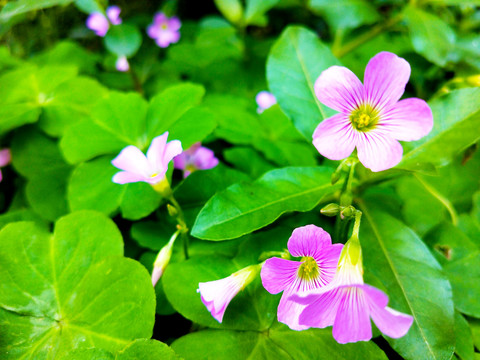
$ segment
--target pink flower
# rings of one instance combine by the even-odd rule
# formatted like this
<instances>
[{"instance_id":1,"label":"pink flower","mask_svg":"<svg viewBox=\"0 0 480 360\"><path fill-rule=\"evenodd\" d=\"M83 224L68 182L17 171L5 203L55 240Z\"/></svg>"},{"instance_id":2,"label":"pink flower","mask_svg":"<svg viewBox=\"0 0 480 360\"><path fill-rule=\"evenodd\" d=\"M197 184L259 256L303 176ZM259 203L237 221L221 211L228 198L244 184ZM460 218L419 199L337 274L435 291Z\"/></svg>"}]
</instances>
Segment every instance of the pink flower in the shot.
<instances>
[{"instance_id":1,"label":"pink flower","mask_svg":"<svg viewBox=\"0 0 480 360\"><path fill-rule=\"evenodd\" d=\"M11 161L11 153L9 149L8 148L0 150L0 167L4 167L8 165ZM1 170L0 173L0 181L2 181L3 177Z\"/></svg>"},{"instance_id":2,"label":"pink flower","mask_svg":"<svg viewBox=\"0 0 480 360\"><path fill-rule=\"evenodd\" d=\"M178 42L180 38L180 34L179 30L181 26L180 18L174 17L169 18L163 13L157 13L154 17L153 23L147 27L147 33L150 38L154 39L159 47L165 48L169 46L170 44Z\"/></svg>"},{"instance_id":3,"label":"pink flower","mask_svg":"<svg viewBox=\"0 0 480 360\"><path fill-rule=\"evenodd\" d=\"M118 25L123 22L119 16L121 9L117 6L109 6L106 11L107 16L100 12L95 12L89 15L86 21L86 25L88 29L95 31L96 35L101 37L105 36L109 28L110 24L114 25Z\"/></svg>"},{"instance_id":4,"label":"pink flower","mask_svg":"<svg viewBox=\"0 0 480 360\"><path fill-rule=\"evenodd\" d=\"M326 286L318 289L305 297L294 295L290 299L306 306L300 316L299 322L304 325L319 328L323 328L334 325L332 333L336 341L343 344L360 341L369 341L372 337L371 318L381 332L392 338L400 338L407 333L413 322L413 317L396 311L388 307L388 296L380 290L363 282L363 271L361 250L359 242L351 239L347 242L340 256L337 272L332 282Z\"/></svg>"},{"instance_id":5,"label":"pink flower","mask_svg":"<svg viewBox=\"0 0 480 360\"><path fill-rule=\"evenodd\" d=\"M165 175L168 168L168 164L174 157L182 152L181 141L174 140L167 143L168 132L165 133L153 139L146 156L136 147L131 145L124 148L116 158L112 160L112 164L123 171L117 173L113 176L112 181L119 184L123 184L142 181L153 185L158 184L165 180Z\"/></svg>"},{"instance_id":6,"label":"pink flower","mask_svg":"<svg viewBox=\"0 0 480 360\"><path fill-rule=\"evenodd\" d=\"M257 111L257 113L261 113L265 110L269 108L277 103L275 96L271 93L267 91L260 91L256 96L256 101L258 106Z\"/></svg>"},{"instance_id":7,"label":"pink flower","mask_svg":"<svg viewBox=\"0 0 480 360\"><path fill-rule=\"evenodd\" d=\"M294 261L278 258L267 259L261 271L262 284L268 292L275 294L283 291L277 313L278 321L287 324L291 329L298 330L306 329L309 327L299 323L299 317L305 306L289 299L294 294L304 294L326 285L333 279L341 250L344 245L338 244L332 245L330 235L322 229L314 225L308 225L294 230L288 242L288 250L294 257L302 257L301 261Z\"/></svg>"},{"instance_id":8,"label":"pink flower","mask_svg":"<svg viewBox=\"0 0 480 360\"><path fill-rule=\"evenodd\" d=\"M129 70L130 68L127 58L124 56L120 56L117 60L115 66L117 70L121 72L125 72Z\"/></svg>"},{"instance_id":9,"label":"pink flower","mask_svg":"<svg viewBox=\"0 0 480 360\"><path fill-rule=\"evenodd\" d=\"M366 67L363 85L355 75L345 67L333 66L322 72L314 86L316 97L324 104L340 113L322 121L315 130L313 136L313 144L322 155L332 160L340 160L349 156L356 147L359 160L366 167L375 172L385 170L394 166L400 162L403 152L402 147L398 141L410 141L417 140L429 133L433 126L433 119L431 110L425 101L417 98L411 98L398 101L403 94L410 75L410 65L403 59L389 52L381 52L372 58Z\"/></svg>"},{"instance_id":10,"label":"pink flower","mask_svg":"<svg viewBox=\"0 0 480 360\"><path fill-rule=\"evenodd\" d=\"M215 156L213 151L205 147L202 147L200 143L195 143L197 144L192 145L188 150L184 151L179 155L174 158L174 166L176 169L180 169L184 171L184 178L190 175L193 171L200 170L210 169L218 165L218 160Z\"/></svg>"},{"instance_id":11,"label":"pink flower","mask_svg":"<svg viewBox=\"0 0 480 360\"><path fill-rule=\"evenodd\" d=\"M231 300L255 278L262 264L251 265L236 272L225 278L209 282L199 283L199 287L197 290L201 295L201 299L204 304L213 317L220 323L222 323L225 311Z\"/></svg>"}]
</instances>

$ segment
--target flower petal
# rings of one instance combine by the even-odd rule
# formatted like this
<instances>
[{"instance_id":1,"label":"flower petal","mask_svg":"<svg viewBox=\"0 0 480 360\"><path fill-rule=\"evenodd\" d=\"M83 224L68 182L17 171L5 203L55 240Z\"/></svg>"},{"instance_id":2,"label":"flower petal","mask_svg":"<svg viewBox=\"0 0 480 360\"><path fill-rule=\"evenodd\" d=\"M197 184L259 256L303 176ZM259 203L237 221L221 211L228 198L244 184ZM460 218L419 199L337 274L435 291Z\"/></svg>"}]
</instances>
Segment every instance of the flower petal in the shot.
<instances>
[{"instance_id":1,"label":"flower petal","mask_svg":"<svg viewBox=\"0 0 480 360\"><path fill-rule=\"evenodd\" d=\"M11 162L11 153L10 149L7 148L5 149L0 150L0 167L3 167L7 165Z\"/></svg>"},{"instance_id":2,"label":"flower petal","mask_svg":"<svg viewBox=\"0 0 480 360\"><path fill-rule=\"evenodd\" d=\"M380 331L391 338L399 338L405 335L408 331L413 323L413 316L401 313L386 306L388 302L388 297L380 290L368 285L363 286L366 295L369 301L370 315L372 319Z\"/></svg>"},{"instance_id":3,"label":"flower petal","mask_svg":"<svg viewBox=\"0 0 480 360\"><path fill-rule=\"evenodd\" d=\"M205 147L199 147L196 151L194 157L194 165L196 169L204 170L213 168L213 167L217 166L219 161L218 160L215 156L213 151Z\"/></svg>"},{"instance_id":4,"label":"flower petal","mask_svg":"<svg viewBox=\"0 0 480 360\"><path fill-rule=\"evenodd\" d=\"M176 156L182 153L183 149L182 148L181 142L178 140L172 140L166 144L165 151L163 155L163 164L165 164L166 168L168 167L168 163Z\"/></svg>"},{"instance_id":5,"label":"flower petal","mask_svg":"<svg viewBox=\"0 0 480 360\"><path fill-rule=\"evenodd\" d=\"M324 247L313 256L321 270L321 275L317 280L320 286L324 286L330 283L333 279L336 273L338 263L341 252L343 248L343 244L332 244L334 245Z\"/></svg>"},{"instance_id":6,"label":"flower petal","mask_svg":"<svg viewBox=\"0 0 480 360\"><path fill-rule=\"evenodd\" d=\"M123 171L122 171L115 174L112 179L113 182L119 184L123 184L142 181L148 182L148 178L141 175L129 172Z\"/></svg>"},{"instance_id":7,"label":"flower petal","mask_svg":"<svg viewBox=\"0 0 480 360\"><path fill-rule=\"evenodd\" d=\"M332 160L340 160L349 156L353 151L357 142L358 132L354 130L347 115L343 114L337 114L322 121L315 130L313 136L313 144L319 152L322 155Z\"/></svg>"},{"instance_id":8,"label":"flower petal","mask_svg":"<svg viewBox=\"0 0 480 360\"><path fill-rule=\"evenodd\" d=\"M122 20L119 15L120 15L121 11L120 7L113 5L115 6L110 6L106 9L106 13L108 18L113 25L118 25L122 23Z\"/></svg>"},{"instance_id":9,"label":"flower petal","mask_svg":"<svg viewBox=\"0 0 480 360\"><path fill-rule=\"evenodd\" d=\"M308 225L294 229L288 241L287 246L289 251L293 256L298 257L305 256L318 257L325 247L331 245L331 238L329 234L321 228L314 225Z\"/></svg>"},{"instance_id":10,"label":"flower petal","mask_svg":"<svg viewBox=\"0 0 480 360\"><path fill-rule=\"evenodd\" d=\"M372 336L372 332L369 314L369 309L363 289L361 287L351 286L339 288L340 304L338 308L333 327L332 334L337 342L343 344L353 342L370 340Z\"/></svg>"},{"instance_id":11,"label":"flower petal","mask_svg":"<svg viewBox=\"0 0 480 360\"><path fill-rule=\"evenodd\" d=\"M117 157L113 159L111 163L116 167L122 170L138 175L145 177L149 177L153 169L150 166L145 156L137 147L130 145L123 149Z\"/></svg>"},{"instance_id":12,"label":"flower petal","mask_svg":"<svg viewBox=\"0 0 480 360\"><path fill-rule=\"evenodd\" d=\"M296 295L290 297L290 300L306 305L305 309L300 315L298 324L310 327L320 328L324 328L328 326L332 326L334 323L337 310L340 304L338 293L338 289L334 289L321 294L312 294L305 297L296 296Z\"/></svg>"},{"instance_id":13,"label":"flower petal","mask_svg":"<svg viewBox=\"0 0 480 360\"><path fill-rule=\"evenodd\" d=\"M366 102L378 109L382 109L388 106L391 106L397 102L405 91L405 87L409 79L411 71L409 63L405 60L390 52L380 52L371 59L367 65L364 76L365 98Z\"/></svg>"},{"instance_id":14,"label":"flower petal","mask_svg":"<svg viewBox=\"0 0 480 360\"><path fill-rule=\"evenodd\" d=\"M304 330L309 328L309 326L300 324L299 319L300 315L306 307L307 305L296 302L289 299L293 293L290 291L285 291L282 295L278 308L277 315L278 321L283 323L289 326L293 330Z\"/></svg>"},{"instance_id":15,"label":"flower petal","mask_svg":"<svg viewBox=\"0 0 480 360\"><path fill-rule=\"evenodd\" d=\"M174 16L169 19L168 18L167 24L168 22L168 28L173 31L178 31L181 27L181 22L179 18L175 16Z\"/></svg>"},{"instance_id":16,"label":"flower petal","mask_svg":"<svg viewBox=\"0 0 480 360\"><path fill-rule=\"evenodd\" d=\"M302 262L288 260L274 257L274 258L267 259L261 270L261 279L264 287L270 294L276 294L290 287L295 281L297 277L298 269Z\"/></svg>"},{"instance_id":17,"label":"flower petal","mask_svg":"<svg viewBox=\"0 0 480 360\"><path fill-rule=\"evenodd\" d=\"M109 23L107 19L103 14L98 12L95 12L90 15L89 16L86 21L86 26L91 30L95 31L96 35L101 36L101 37L105 36L109 28Z\"/></svg>"},{"instance_id":18,"label":"flower petal","mask_svg":"<svg viewBox=\"0 0 480 360\"><path fill-rule=\"evenodd\" d=\"M363 85L354 73L345 67L339 66L332 66L321 73L314 85L315 93L320 102L333 109L345 113L349 113L360 105L363 101L363 94L364 92Z\"/></svg>"},{"instance_id":19,"label":"flower petal","mask_svg":"<svg viewBox=\"0 0 480 360\"><path fill-rule=\"evenodd\" d=\"M230 302L241 289L240 285L231 275L229 277L213 281L203 283L199 283L199 287L197 290L201 295L201 300L216 320L221 323L226 309Z\"/></svg>"},{"instance_id":20,"label":"flower petal","mask_svg":"<svg viewBox=\"0 0 480 360\"><path fill-rule=\"evenodd\" d=\"M146 156L151 167L157 172L166 172L168 165L163 163L163 159L166 148L168 136L169 134L167 130L166 132L161 135L154 138L151 143L147 151Z\"/></svg>"},{"instance_id":21,"label":"flower petal","mask_svg":"<svg viewBox=\"0 0 480 360\"><path fill-rule=\"evenodd\" d=\"M359 133L357 147L358 158L363 165L375 172L382 171L393 167L399 163L402 157L403 149L398 141L379 131L372 130L367 133Z\"/></svg>"},{"instance_id":22,"label":"flower petal","mask_svg":"<svg viewBox=\"0 0 480 360\"><path fill-rule=\"evenodd\" d=\"M386 111L382 116L378 127L387 132L392 138L403 141L412 141L417 140L428 134L433 129L433 117L432 112L428 104L423 100L416 98L410 98L399 101L391 108Z\"/></svg>"},{"instance_id":23,"label":"flower petal","mask_svg":"<svg viewBox=\"0 0 480 360\"><path fill-rule=\"evenodd\" d=\"M256 95L255 99L258 106L261 110L264 110L269 108L277 103L275 96L271 93L267 91L261 91Z\"/></svg>"}]
</instances>

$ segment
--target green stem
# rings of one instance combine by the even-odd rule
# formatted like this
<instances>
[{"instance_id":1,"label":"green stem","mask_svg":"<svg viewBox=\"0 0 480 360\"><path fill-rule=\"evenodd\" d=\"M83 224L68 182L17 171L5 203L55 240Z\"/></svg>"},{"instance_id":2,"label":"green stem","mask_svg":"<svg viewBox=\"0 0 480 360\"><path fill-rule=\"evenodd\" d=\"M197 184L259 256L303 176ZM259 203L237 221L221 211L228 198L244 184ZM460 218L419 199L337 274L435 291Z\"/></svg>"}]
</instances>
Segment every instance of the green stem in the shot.
<instances>
[{"instance_id":1,"label":"green stem","mask_svg":"<svg viewBox=\"0 0 480 360\"><path fill-rule=\"evenodd\" d=\"M174 207L177 212L176 217L177 223L178 223L177 227L180 231L182 239L183 245L184 255L187 260L189 258L188 249L189 244L188 237L187 232L188 234L188 229L183 212L180 205L173 195L173 192L168 198L168 199Z\"/></svg>"},{"instance_id":2,"label":"green stem","mask_svg":"<svg viewBox=\"0 0 480 360\"><path fill-rule=\"evenodd\" d=\"M356 238L358 241L359 237L359 230L361 221L362 213L361 211L357 210L356 211L355 216L355 220L353 229L352 234L352 238Z\"/></svg>"},{"instance_id":3,"label":"green stem","mask_svg":"<svg viewBox=\"0 0 480 360\"><path fill-rule=\"evenodd\" d=\"M458 222L458 217L455 209L451 202L445 197L441 194L438 191L416 174L414 174L414 177L423 185L426 190L443 204L449 213L451 217L453 225L457 226Z\"/></svg>"},{"instance_id":4,"label":"green stem","mask_svg":"<svg viewBox=\"0 0 480 360\"><path fill-rule=\"evenodd\" d=\"M366 42L372 39L380 34L387 29L399 22L402 18L402 12L400 14L384 22L373 27L368 31L362 34L343 46L339 48L332 50L334 55L338 58L341 58Z\"/></svg>"},{"instance_id":5,"label":"green stem","mask_svg":"<svg viewBox=\"0 0 480 360\"><path fill-rule=\"evenodd\" d=\"M353 198L352 191L352 184L354 177L354 170L358 160L355 160L350 165L350 169L343 184L340 199L340 205L346 207L351 206ZM336 241L340 242L347 237L349 221L349 219L342 219L340 215L337 215L334 231Z\"/></svg>"}]
</instances>

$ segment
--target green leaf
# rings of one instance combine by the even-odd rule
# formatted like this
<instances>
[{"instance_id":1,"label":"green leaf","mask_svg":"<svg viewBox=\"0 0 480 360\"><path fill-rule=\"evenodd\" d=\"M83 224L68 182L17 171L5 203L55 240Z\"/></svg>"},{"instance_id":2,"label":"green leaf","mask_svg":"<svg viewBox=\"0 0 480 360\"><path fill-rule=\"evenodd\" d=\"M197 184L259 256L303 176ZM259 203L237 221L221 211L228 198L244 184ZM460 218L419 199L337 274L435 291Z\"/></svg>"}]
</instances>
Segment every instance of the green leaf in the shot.
<instances>
[{"instance_id":1,"label":"green leaf","mask_svg":"<svg viewBox=\"0 0 480 360\"><path fill-rule=\"evenodd\" d=\"M480 275L480 247L468 238L462 231L451 224L445 222L433 230L425 237L425 241L434 249L438 260L443 266L445 272L449 279L453 289L455 307L461 312L474 317L480 318L480 305L477 300L480 296L480 285L476 280ZM464 276L467 272L470 276Z\"/></svg>"},{"instance_id":2,"label":"green leaf","mask_svg":"<svg viewBox=\"0 0 480 360\"><path fill-rule=\"evenodd\" d=\"M5 5L0 13L0 22L5 22L14 16L26 13L31 11L38 10L54 6L61 5L67 5L75 0L18 0L16 1L10 1Z\"/></svg>"},{"instance_id":3,"label":"green leaf","mask_svg":"<svg viewBox=\"0 0 480 360\"><path fill-rule=\"evenodd\" d=\"M260 155L258 152L248 147L233 147L225 150L223 154L224 158L235 167L251 176L254 179L259 178L258 177L266 172L274 169L274 166Z\"/></svg>"},{"instance_id":4,"label":"green leaf","mask_svg":"<svg viewBox=\"0 0 480 360\"><path fill-rule=\"evenodd\" d=\"M243 6L239 0L213 0L218 9L224 16L227 20L234 24L241 24L243 17Z\"/></svg>"},{"instance_id":5,"label":"green leaf","mask_svg":"<svg viewBox=\"0 0 480 360\"><path fill-rule=\"evenodd\" d=\"M456 346L455 351L458 356L463 360L474 360L474 346L473 342L472 333L468 323L462 315L458 311L455 314L455 326Z\"/></svg>"},{"instance_id":6,"label":"green leaf","mask_svg":"<svg viewBox=\"0 0 480 360\"><path fill-rule=\"evenodd\" d=\"M364 359L381 360L387 359L386 355L372 342L360 342L352 344L339 344L332 338L330 329L314 329L302 331L293 331L280 324L276 324L267 332L262 333L249 331L244 332L227 330L205 330L184 336L174 342L171 346L179 355L191 360L216 358L220 360L267 359L275 360L279 359L318 360L360 360Z\"/></svg>"},{"instance_id":7,"label":"green leaf","mask_svg":"<svg viewBox=\"0 0 480 360\"><path fill-rule=\"evenodd\" d=\"M424 163L431 163L438 166L444 165L451 161L453 157L466 148L480 140L480 133L477 131L480 126L480 89L476 88L464 89L456 90L440 98L434 100L429 103L432 109L434 121L434 127L428 135L420 140L408 144L404 144L405 152L401 162L396 167L402 169L416 169Z\"/></svg>"},{"instance_id":8,"label":"green leaf","mask_svg":"<svg viewBox=\"0 0 480 360\"><path fill-rule=\"evenodd\" d=\"M342 29L349 29L358 27L367 24L372 24L378 21L380 17L374 6L365 0L339 0L335 1L323 0L309 0L309 7L316 13L325 16L326 20L335 30Z\"/></svg>"},{"instance_id":9,"label":"green leaf","mask_svg":"<svg viewBox=\"0 0 480 360\"><path fill-rule=\"evenodd\" d=\"M109 30L104 38L104 42L105 46L109 51L118 56L123 56L130 57L134 55L138 50L142 42L142 37L140 32L137 27L127 24L121 24L119 25L111 26Z\"/></svg>"},{"instance_id":10,"label":"green leaf","mask_svg":"<svg viewBox=\"0 0 480 360\"><path fill-rule=\"evenodd\" d=\"M448 55L454 49L456 35L451 27L437 16L412 6L407 6L404 10L404 15L409 29L410 35L414 49L430 61L440 66L445 66L448 60Z\"/></svg>"},{"instance_id":11,"label":"green leaf","mask_svg":"<svg viewBox=\"0 0 480 360\"><path fill-rule=\"evenodd\" d=\"M333 193L339 185L332 186L330 182L332 170L324 167L291 167L271 171L252 183L245 183L235 184L223 191L219 192L209 200L199 214L192 230L192 235L198 238L209 240L222 240L236 238L261 228L273 222L282 214L289 211L311 211L325 196Z\"/></svg>"},{"instance_id":12,"label":"green leaf","mask_svg":"<svg viewBox=\"0 0 480 360\"><path fill-rule=\"evenodd\" d=\"M386 339L395 350L406 359L450 359L455 348L454 323L454 307L450 283L438 263L421 240L414 232L397 220L381 211L375 210L364 204L361 207L364 214L360 235L366 268L379 279L387 290L390 300L389 306L396 310L410 314L414 317L414 322L407 335L398 339Z\"/></svg>"},{"instance_id":13,"label":"green leaf","mask_svg":"<svg viewBox=\"0 0 480 360\"><path fill-rule=\"evenodd\" d=\"M136 360L140 359L145 360L173 360L177 359L177 358L173 350L165 344L159 341L153 340L143 339L136 340L123 350L118 353L115 359L118 360Z\"/></svg>"},{"instance_id":14,"label":"green leaf","mask_svg":"<svg viewBox=\"0 0 480 360\"><path fill-rule=\"evenodd\" d=\"M96 347L114 352L124 349L134 339L151 337L154 319L155 299L149 276L145 269L134 260L122 258L123 248L121 235L114 223L103 215L93 212L77 212L62 218L57 222L53 235L28 222L8 224L0 233L2 245L0 252L0 273L4 279L0 294L0 322L4 325L0 342L0 355L5 359L34 358L51 359L64 357L71 349Z\"/></svg>"},{"instance_id":15,"label":"green leaf","mask_svg":"<svg viewBox=\"0 0 480 360\"><path fill-rule=\"evenodd\" d=\"M247 0L246 4L246 8L245 12L244 19L245 24L251 24L259 26L265 26L267 23L267 18L265 17L265 13L276 5L281 1L279 0Z\"/></svg>"},{"instance_id":16,"label":"green leaf","mask_svg":"<svg viewBox=\"0 0 480 360\"><path fill-rule=\"evenodd\" d=\"M320 103L314 92L314 83L322 71L333 65L339 65L338 61L333 55L328 47L321 42L316 34L309 30L298 26L289 26L281 35L271 49L267 62L267 78L269 86L276 98L283 111L293 120L294 124L307 140L311 141L314 129L321 121L333 115L332 111Z\"/></svg>"}]
</instances>

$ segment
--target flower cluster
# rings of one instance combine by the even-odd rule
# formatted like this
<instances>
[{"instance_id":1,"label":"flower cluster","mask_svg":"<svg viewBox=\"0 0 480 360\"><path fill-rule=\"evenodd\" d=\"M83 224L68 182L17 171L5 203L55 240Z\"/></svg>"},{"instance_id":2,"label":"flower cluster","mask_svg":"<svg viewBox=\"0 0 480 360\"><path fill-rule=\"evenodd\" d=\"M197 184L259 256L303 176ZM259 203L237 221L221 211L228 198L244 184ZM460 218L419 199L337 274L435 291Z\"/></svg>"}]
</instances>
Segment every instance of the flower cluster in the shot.
<instances>
[{"instance_id":1,"label":"flower cluster","mask_svg":"<svg viewBox=\"0 0 480 360\"><path fill-rule=\"evenodd\" d=\"M97 36L104 37L110 28L110 24L114 25L118 25L122 23L120 16L121 9L117 6L109 6L106 11L106 16L100 12L95 12L89 15L86 21L86 27L95 32Z\"/></svg>"},{"instance_id":2,"label":"flower cluster","mask_svg":"<svg viewBox=\"0 0 480 360\"><path fill-rule=\"evenodd\" d=\"M150 38L154 39L159 47L164 48L168 47L170 44L178 42L180 38L180 34L179 30L181 26L181 21L176 17L168 17L163 13L158 13L154 15L153 23L149 25L147 29L147 33Z\"/></svg>"}]
</instances>

